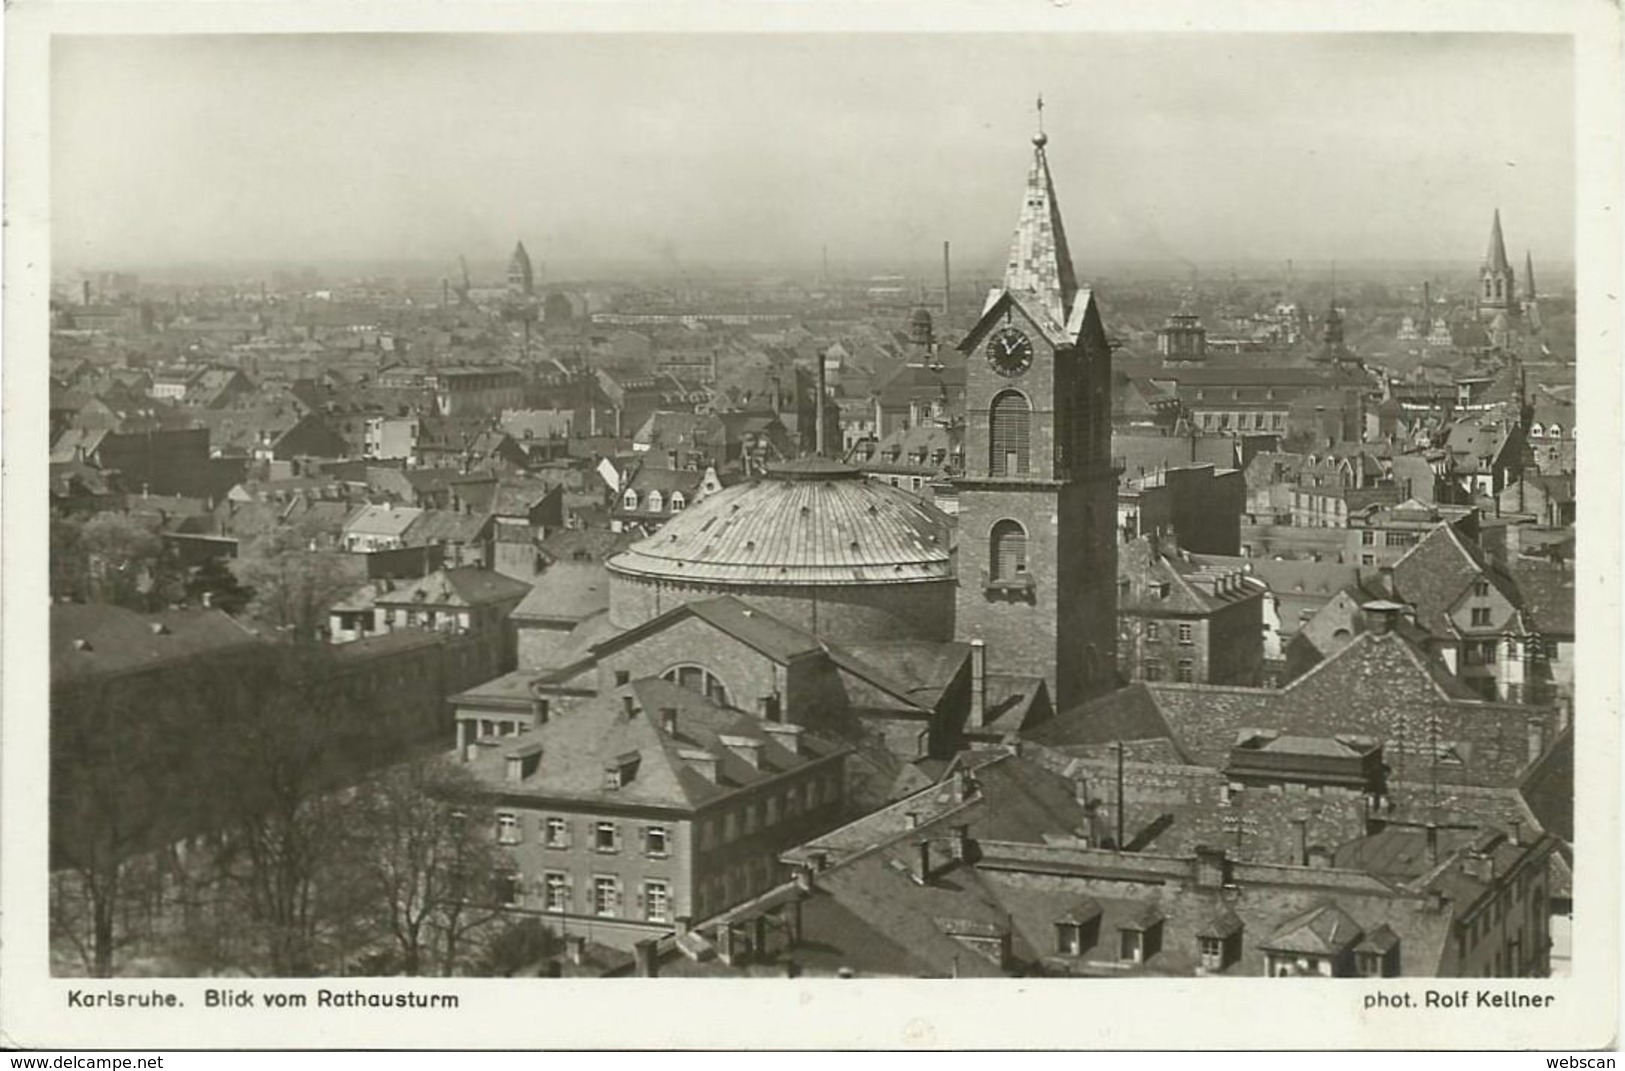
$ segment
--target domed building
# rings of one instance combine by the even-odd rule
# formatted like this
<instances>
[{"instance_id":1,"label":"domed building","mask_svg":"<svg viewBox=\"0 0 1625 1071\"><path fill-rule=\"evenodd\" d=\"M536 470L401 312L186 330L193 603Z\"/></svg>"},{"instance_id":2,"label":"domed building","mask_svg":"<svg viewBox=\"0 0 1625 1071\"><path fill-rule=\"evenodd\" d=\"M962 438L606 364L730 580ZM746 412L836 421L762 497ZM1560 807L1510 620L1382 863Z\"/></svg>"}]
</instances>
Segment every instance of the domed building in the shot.
<instances>
[{"instance_id":1,"label":"domed building","mask_svg":"<svg viewBox=\"0 0 1625 1071\"><path fill-rule=\"evenodd\" d=\"M667 522L657 533L610 559L610 623L619 630L635 627L683 603L730 594L820 638L844 642L888 640L948 641L953 638L956 584L951 542L952 522L940 510L901 490L865 480L857 469L833 461L811 458L771 468L768 473L714 494Z\"/></svg>"}]
</instances>

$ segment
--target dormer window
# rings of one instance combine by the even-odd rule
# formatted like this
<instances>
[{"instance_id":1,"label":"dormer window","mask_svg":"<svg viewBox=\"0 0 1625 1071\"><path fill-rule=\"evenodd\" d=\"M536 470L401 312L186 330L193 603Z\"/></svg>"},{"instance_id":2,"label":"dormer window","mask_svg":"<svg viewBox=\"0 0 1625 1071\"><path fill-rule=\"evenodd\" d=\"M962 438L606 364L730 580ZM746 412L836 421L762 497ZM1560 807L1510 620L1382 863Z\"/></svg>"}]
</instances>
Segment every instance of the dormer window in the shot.
<instances>
[{"instance_id":1,"label":"dormer window","mask_svg":"<svg viewBox=\"0 0 1625 1071\"><path fill-rule=\"evenodd\" d=\"M647 497L647 508L649 512L658 513L662 511L664 504L664 499L660 491L656 490L652 490Z\"/></svg>"},{"instance_id":2,"label":"dormer window","mask_svg":"<svg viewBox=\"0 0 1625 1071\"><path fill-rule=\"evenodd\" d=\"M623 496L623 508L630 511L638 509L638 496L635 490L628 489Z\"/></svg>"},{"instance_id":3,"label":"dormer window","mask_svg":"<svg viewBox=\"0 0 1625 1071\"><path fill-rule=\"evenodd\" d=\"M686 499L680 491L675 491L671 493L669 504L672 513L683 511L686 505Z\"/></svg>"}]
</instances>

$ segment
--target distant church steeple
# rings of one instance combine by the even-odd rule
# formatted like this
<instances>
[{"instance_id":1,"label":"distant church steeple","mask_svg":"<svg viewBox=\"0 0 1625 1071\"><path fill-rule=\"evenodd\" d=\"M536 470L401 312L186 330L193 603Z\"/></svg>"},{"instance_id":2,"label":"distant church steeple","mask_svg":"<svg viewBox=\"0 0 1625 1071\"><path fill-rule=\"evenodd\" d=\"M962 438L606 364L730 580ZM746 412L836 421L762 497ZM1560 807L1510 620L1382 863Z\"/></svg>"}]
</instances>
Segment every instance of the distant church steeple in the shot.
<instances>
[{"instance_id":1,"label":"distant church steeple","mask_svg":"<svg viewBox=\"0 0 1625 1071\"><path fill-rule=\"evenodd\" d=\"M532 263L522 241L517 243L508 265L507 278L508 289L512 292L527 297L533 295L534 279Z\"/></svg>"},{"instance_id":2,"label":"distant church steeple","mask_svg":"<svg viewBox=\"0 0 1625 1071\"><path fill-rule=\"evenodd\" d=\"M1541 324L1538 303L1538 293L1534 277L1531 252L1526 249L1526 258L1525 277L1523 287L1523 316L1530 330L1539 332Z\"/></svg>"},{"instance_id":3,"label":"distant church steeple","mask_svg":"<svg viewBox=\"0 0 1625 1071\"><path fill-rule=\"evenodd\" d=\"M1516 314L1515 274L1507 258L1498 207L1494 213L1488 247L1480 272L1480 288L1477 305L1480 317L1487 320L1492 319L1499 313Z\"/></svg>"}]
</instances>

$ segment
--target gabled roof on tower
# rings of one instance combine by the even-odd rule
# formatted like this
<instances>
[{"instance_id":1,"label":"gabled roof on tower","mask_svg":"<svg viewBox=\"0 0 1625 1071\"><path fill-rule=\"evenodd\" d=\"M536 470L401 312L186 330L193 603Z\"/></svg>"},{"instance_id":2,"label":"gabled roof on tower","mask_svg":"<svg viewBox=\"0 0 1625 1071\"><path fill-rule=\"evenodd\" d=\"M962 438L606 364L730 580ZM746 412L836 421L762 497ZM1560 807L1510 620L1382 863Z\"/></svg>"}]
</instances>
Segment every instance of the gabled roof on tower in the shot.
<instances>
[{"instance_id":1,"label":"gabled roof on tower","mask_svg":"<svg viewBox=\"0 0 1625 1071\"><path fill-rule=\"evenodd\" d=\"M1506 253L1498 207L1494 213L1489 243L1485 259L1485 267L1491 271L1502 273L1510 271L1510 266Z\"/></svg>"},{"instance_id":2,"label":"gabled roof on tower","mask_svg":"<svg viewBox=\"0 0 1625 1071\"><path fill-rule=\"evenodd\" d=\"M1034 151L1025 189L1023 202L1007 261L1003 288L1013 295L1035 302L1034 312L1042 311L1059 327L1067 327L1078 290L1061 215L1046 156L1047 137L1041 133L1033 138Z\"/></svg>"}]
</instances>

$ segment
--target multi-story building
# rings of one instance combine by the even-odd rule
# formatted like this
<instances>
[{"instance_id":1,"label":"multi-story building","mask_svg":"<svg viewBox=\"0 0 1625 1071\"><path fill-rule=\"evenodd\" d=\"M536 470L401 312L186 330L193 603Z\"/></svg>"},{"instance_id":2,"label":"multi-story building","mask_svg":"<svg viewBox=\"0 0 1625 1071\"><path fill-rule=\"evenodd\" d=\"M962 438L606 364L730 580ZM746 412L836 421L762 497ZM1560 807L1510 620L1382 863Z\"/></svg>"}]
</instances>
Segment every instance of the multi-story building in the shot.
<instances>
[{"instance_id":1,"label":"multi-story building","mask_svg":"<svg viewBox=\"0 0 1625 1071\"><path fill-rule=\"evenodd\" d=\"M516 910L542 914L559 932L622 947L696 923L780 884L787 874L778 857L783 851L836 825L846 816L843 764L849 750L790 723L760 721L672 682L635 680L559 717L546 718L514 735L484 737L463 754L496 814L495 839L505 859L496 879L499 901Z\"/></svg>"},{"instance_id":2,"label":"multi-story building","mask_svg":"<svg viewBox=\"0 0 1625 1071\"><path fill-rule=\"evenodd\" d=\"M1129 679L1259 686L1263 680L1263 583L1232 565L1204 563L1153 535L1124 544L1118 554L1118 670Z\"/></svg>"},{"instance_id":3,"label":"multi-story building","mask_svg":"<svg viewBox=\"0 0 1625 1071\"><path fill-rule=\"evenodd\" d=\"M425 385L434 392L437 412L442 416L453 417L474 414L498 414L507 409L520 408L524 403L524 379L520 370L501 366L469 366L457 368L442 368L428 373L424 378Z\"/></svg>"}]
</instances>

